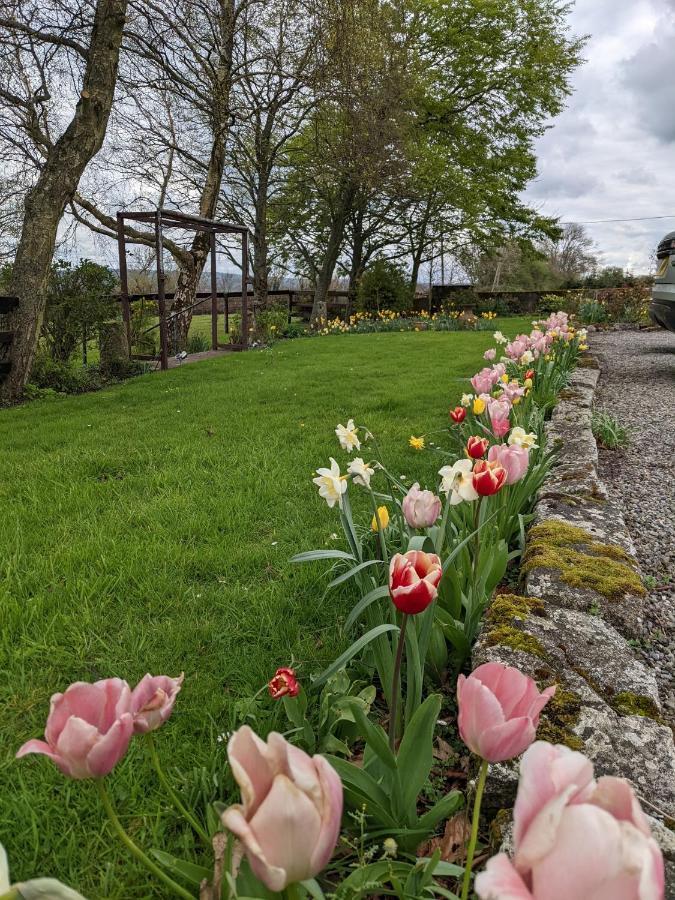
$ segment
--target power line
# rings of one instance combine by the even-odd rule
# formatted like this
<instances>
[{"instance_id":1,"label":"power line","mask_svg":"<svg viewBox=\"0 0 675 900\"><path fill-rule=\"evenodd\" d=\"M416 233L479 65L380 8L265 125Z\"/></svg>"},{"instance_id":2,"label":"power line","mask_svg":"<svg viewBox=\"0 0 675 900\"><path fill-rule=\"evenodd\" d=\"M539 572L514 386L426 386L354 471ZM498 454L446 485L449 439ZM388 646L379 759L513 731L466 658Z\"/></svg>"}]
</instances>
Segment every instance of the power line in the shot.
<instances>
[{"instance_id":1,"label":"power line","mask_svg":"<svg viewBox=\"0 0 675 900\"><path fill-rule=\"evenodd\" d=\"M559 224L565 225L569 224L586 225L596 224L617 223L643 221L647 221L667 219L675 219L675 215L665 215L661 216L644 217L632 218L622 218L614 219L594 220L581 222L575 221L564 221Z\"/></svg>"}]
</instances>

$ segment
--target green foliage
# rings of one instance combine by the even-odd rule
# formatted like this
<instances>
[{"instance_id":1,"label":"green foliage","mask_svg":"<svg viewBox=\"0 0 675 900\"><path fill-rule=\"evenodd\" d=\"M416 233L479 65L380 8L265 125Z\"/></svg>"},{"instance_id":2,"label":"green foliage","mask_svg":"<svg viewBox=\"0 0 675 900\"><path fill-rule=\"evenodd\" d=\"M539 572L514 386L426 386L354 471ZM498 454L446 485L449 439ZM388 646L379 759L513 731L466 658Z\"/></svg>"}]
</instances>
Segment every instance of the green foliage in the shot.
<instances>
[{"instance_id":1,"label":"green foliage","mask_svg":"<svg viewBox=\"0 0 675 900\"><path fill-rule=\"evenodd\" d=\"M609 318L608 312L605 306L601 303L592 299L587 299L582 301L579 305L578 315L580 320L583 324L598 324L606 322Z\"/></svg>"},{"instance_id":2,"label":"green foliage","mask_svg":"<svg viewBox=\"0 0 675 900\"><path fill-rule=\"evenodd\" d=\"M400 266L392 261L382 258L377 258L365 271L359 283L357 294L357 305L360 310L369 311L391 310L401 312L409 306L410 300L410 290L408 279Z\"/></svg>"},{"instance_id":3,"label":"green foliage","mask_svg":"<svg viewBox=\"0 0 675 900\"><path fill-rule=\"evenodd\" d=\"M187 349L188 354L193 354L205 352L211 349L211 344L207 337L200 333L191 333L188 338Z\"/></svg>"},{"instance_id":4,"label":"green foliage","mask_svg":"<svg viewBox=\"0 0 675 900\"><path fill-rule=\"evenodd\" d=\"M630 441L630 430L619 423L616 419L610 412L603 410L594 410L592 416L592 430L597 442L604 448L610 450L623 449L627 447Z\"/></svg>"},{"instance_id":5,"label":"green foliage","mask_svg":"<svg viewBox=\"0 0 675 900\"><path fill-rule=\"evenodd\" d=\"M257 311L255 316L256 324L256 338L266 343L273 341L285 335L285 331L287 327L288 313L288 307L284 304L271 304L265 308Z\"/></svg>"},{"instance_id":6,"label":"green foliage","mask_svg":"<svg viewBox=\"0 0 675 900\"><path fill-rule=\"evenodd\" d=\"M104 385L97 367L79 367L69 362L66 362L53 358L45 352L40 352L35 359L31 375L31 385L38 389L49 389L59 393L76 394L98 390ZM29 390L29 398L36 395Z\"/></svg>"},{"instance_id":7,"label":"green foliage","mask_svg":"<svg viewBox=\"0 0 675 900\"><path fill-rule=\"evenodd\" d=\"M119 304L111 297L117 285L117 277L110 269L83 258L76 266L64 261L54 262L48 290L47 301L42 336L50 354L55 361L67 362L75 351L79 342L95 336L99 325L119 316Z\"/></svg>"}]
</instances>

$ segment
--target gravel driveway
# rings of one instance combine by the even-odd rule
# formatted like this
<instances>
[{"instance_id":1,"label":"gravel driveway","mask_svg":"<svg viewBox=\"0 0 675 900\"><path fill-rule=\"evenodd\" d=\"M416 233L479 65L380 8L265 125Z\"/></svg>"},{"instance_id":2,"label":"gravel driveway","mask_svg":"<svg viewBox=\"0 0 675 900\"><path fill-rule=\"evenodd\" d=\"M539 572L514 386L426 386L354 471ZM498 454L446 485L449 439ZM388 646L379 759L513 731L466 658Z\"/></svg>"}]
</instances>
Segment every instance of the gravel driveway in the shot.
<instances>
[{"instance_id":1,"label":"gravel driveway","mask_svg":"<svg viewBox=\"0 0 675 900\"><path fill-rule=\"evenodd\" d=\"M621 502L627 527L632 536L649 593L645 609L645 628L640 648L645 658L655 667L663 702L672 724L675 719L675 334L659 331L617 331L589 335L591 346L601 363L601 375L596 395L596 406L612 413L617 420L631 429L631 445L624 451L600 451L600 475L612 497Z\"/></svg>"}]
</instances>

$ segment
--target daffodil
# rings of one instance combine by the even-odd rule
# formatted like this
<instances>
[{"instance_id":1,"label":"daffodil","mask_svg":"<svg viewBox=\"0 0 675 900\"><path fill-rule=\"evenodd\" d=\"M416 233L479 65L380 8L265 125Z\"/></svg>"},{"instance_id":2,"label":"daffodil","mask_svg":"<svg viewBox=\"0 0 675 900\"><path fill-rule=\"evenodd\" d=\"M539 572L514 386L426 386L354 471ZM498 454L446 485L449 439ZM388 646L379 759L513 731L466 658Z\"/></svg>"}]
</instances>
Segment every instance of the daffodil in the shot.
<instances>
[{"instance_id":1,"label":"daffodil","mask_svg":"<svg viewBox=\"0 0 675 900\"><path fill-rule=\"evenodd\" d=\"M424 437L419 437L411 436L409 440L409 445L414 449L420 451L424 449L425 445L425 441Z\"/></svg>"},{"instance_id":2,"label":"daffodil","mask_svg":"<svg viewBox=\"0 0 675 900\"><path fill-rule=\"evenodd\" d=\"M471 405L474 395L465 393L462 396L460 403L461 406L467 408Z\"/></svg>"},{"instance_id":3,"label":"daffodil","mask_svg":"<svg viewBox=\"0 0 675 900\"><path fill-rule=\"evenodd\" d=\"M480 415L485 411L486 405L485 401L480 397L476 397L473 402L473 413L476 415Z\"/></svg>"},{"instance_id":4,"label":"daffodil","mask_svg":"<svg viewBox=\"0 0 675 900\"><path fill-rule=\"evenodd\" d=\"M473 459L460 459L451 466L445 466L439 470L441 481L440 491L450 495L450 505L457 505L463 501L470 502L478 499L478 494L473 486Z\"/></svg>"},{"instance_id":5,"label":"daffodil","mask_svg":"<svg viewBox=\"0 0 675 900\"><path fill-rule=\"evenodd\" d=\"M354 449L359 450L361 445L358 436L358 432L353 419L349 419L346 426L340 424L336 427L335 432L343 449L350 452Z\"/></svg>"},{"instance_id":6,"label":"daffodil","mask_svg":"<svg viewBox=\"0 0 675 900\"><path fill-rule=\"evenodd\" d=\"M510 379L508 374L504 373L500 378L501 382L505 384L508 384Z\"/></svg>"},{"instance_id":7,"label":"daffodil","mask_svg":"<svg viewBox=\"0 0 675 900\"><path fill-rule=\"evenodd\" d=\"M390 520L389 512L386 506L381 506L377 508L377 515L374 515L371 522L371 530L375 532L379 531L378 524L378 518L379 520L379 525L382 530L386 529Z\"/></svg>"},{"instance_id":8,"label":"daffodil","mask_svg":"<svg viewBox=\"0 0 675 900\"><path fill-rule=\"evenodd\" d=\"M362 458L356 456L350 463L347 469L355 484L369 488L371 476L374 474L374 469L369 467Z\"/></svg>"},{"instance_id":9,"label":"daffodil","mask_svg":"<svg viewBox=\"0 0 675 900\"><path fill-rule=\"evenodd\" d=\"M496 331L493 335L493 339L500 344L504 344L508 343L508 339L505 337L501 331Z\"/></svg>"},{"instance_id":10,"label":"daffodil","mask_svg":"<svg viewBox=\"0 0 675 900\"><path fill-rule=\"evenodd\" d=\"M537 448L538 444L536 443L537 435L533 433L527 433L522 427L518 426L512 429L508 438L508 444L513 446L514 445L527 449Z\"/></svg>"},{"instance_id":11,"label":"daffodil","mask_svg":"<svg viewBox=\"0 0 675 900\"><path fill-rule=\"evenodd\" d=\"M341 475L338 463L331 457L330 459L331 465L330 469L325 467L317 469L317 477L312 479L319 489L319 495L325 499L329 508L333 508L336 503L341 507L342 505L342 495L347 491L347 485L346 476Z\"/></svg>"},{"instance_id":12,"label":"daffodil","mask_svg":"<svg viewBox=\"0 0 675 900\"><path fill-rule=\"evenodd\" d=\"M534 356L532 352L527 350L520 356L519 363L522 365L527 365L531 364L534 360Z\"/></svg>"},{"instance_id":13,"label":"daffodil","mask_svg":"<svg viewBox=\"0 0 675 900\"><path fill-rule=\"evenodd\" d=\"M588 345L584 343L580 343L579 345L579 349L580 351L584 351L588 350Z\"/></svg>"}]
</instances>

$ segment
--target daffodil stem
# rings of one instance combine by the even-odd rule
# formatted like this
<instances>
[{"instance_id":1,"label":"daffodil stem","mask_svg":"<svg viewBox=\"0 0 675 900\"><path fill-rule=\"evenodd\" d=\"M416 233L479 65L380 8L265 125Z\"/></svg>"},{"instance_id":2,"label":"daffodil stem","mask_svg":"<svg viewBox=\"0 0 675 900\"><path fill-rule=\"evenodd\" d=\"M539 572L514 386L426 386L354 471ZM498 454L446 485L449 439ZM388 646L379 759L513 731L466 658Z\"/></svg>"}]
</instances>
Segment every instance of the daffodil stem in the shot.
<instances>
[{"instance_id":1,"label":"daffodil stem","mask_svg":"<svg viewBox=\"0 0 675 900\"><path fill-rule=\"evenodd\" d=\"M170 783L161 765L155 744L153 734L149 731L145 737L152 763L161 784L175 808L186 820L207 846L211 848L211 841L207 833L191 812L187 809L180 799Z\"/></svg>"},{"instance_id":2,"label":"daffodil stem","mask_svg":"<svg viewBox=\"0 0 675 900\"><path fill-rule=\"evenodd\" d=\"M395 752L395 743L397 726L398 704L400 689L400 677L408 614L404 613L402 619L392 681L392 690L390 710L389 735L389 745L392 752Z\"/></svg>"},{"instance_id":3,"label":"daffodil stem","mask_svg":"<svg viewBox=\"0 0 675 900\"><path fill-rule=\"evenodd\" d=\"M17 888L13 888L6 892L0 895L0 900L21 900L21 895Z\"/></svg>"},{"instance_id":4,"label":"daffodil stem","mask_svg":"<svg viewBox=\"0 0 675 900\"><path fill-rule=\"evenodd\" d=\"M486 760L482 760L477 783L474 804L471 833L467 852L461 897L461 900L467 900L469 893L473 863L477 841L480 817L481 804L488 772L489 764Z\"/></svg>"},{"instance_id":5,"label":"daffodil stem","mask_svg":"<svg viewBox=\"0 0 675 900\"><path fill-rule=\"evenodd\" d=\"M383 560L388 565L388 556L385 537L375 497L371 489L370 494L373 507L375 521L377 528L377 532L381 551Z\"/></svg>"},{"instance_id":6,"label":"daffodil stem","mask_svg":"<svg viewBox=\"0 0 675 900\"><path fill-rule=\"evenodd\" d=\"M113 807L103 779L97 779L95 783L101 802L112 825L119 838L133 856L147 868L150 872L164 883L174 894L187 900L194 900L193 895L174 881L140 849L129 836L121 824Z\"/></svg>"}]
</instances>

